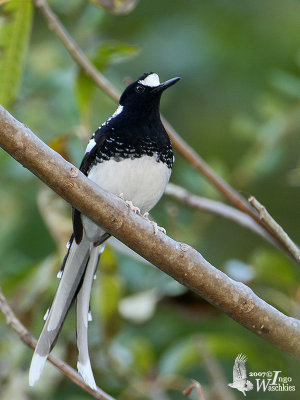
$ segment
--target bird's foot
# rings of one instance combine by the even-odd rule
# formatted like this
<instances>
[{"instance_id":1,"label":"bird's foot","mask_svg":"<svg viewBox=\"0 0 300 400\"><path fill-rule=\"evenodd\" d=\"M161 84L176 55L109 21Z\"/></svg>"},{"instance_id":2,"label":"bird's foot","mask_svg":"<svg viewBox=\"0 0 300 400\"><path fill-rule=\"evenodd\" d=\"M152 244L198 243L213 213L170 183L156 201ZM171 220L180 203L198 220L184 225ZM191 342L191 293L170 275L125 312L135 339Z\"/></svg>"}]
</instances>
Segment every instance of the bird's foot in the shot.
<instances>
[{"instance_id":1,"label":"bird's foot","mask_svg":"<svg viewBox=\"0 0 300 400\"><path fill-rule=\"evenodd\" d=\"M149 214L147 211L144 215L143 213L144 220L145 219L152 224L154 231L154 235L157 235L158 231L162 232L162 233L166 234L166 232L165 228L158 226L159 225L155 222L149 219Z\"/></svg>"},{"instance_id":2,"label":"bird's foot","mask_svg":"<svg viewBox=\"0 0 300 400\"><path fill-rule=\"evenodd\" d=\"M147 212L143 214L143 218L147 220L148 222L152 222L151 221L149 218L149 212Z\"/></svg>"},{"instance_id":3,"label":"bird's foot","mask_svg":"<svg viewBox=\"0 0 300 400\"><path fill-rule=\"evenodd\" d=\"M126 206L136 214L141 215L141 212L139 208L133 205L132 201L125 201Z\"/></svg>"},{"instance_id":4,"label":"bird's foot","mask_svg":"<svg viewBox=\"0 0 300 400\"><path fill-rule=\"evenodd\" d=\"M122 193L120 193L118 197L122 199L124 201L126 206L136 214L141 215L141 212L139 208L133 205L132 201L130 201L126 200L124 194Z\"/></svg>"}]
</instances>

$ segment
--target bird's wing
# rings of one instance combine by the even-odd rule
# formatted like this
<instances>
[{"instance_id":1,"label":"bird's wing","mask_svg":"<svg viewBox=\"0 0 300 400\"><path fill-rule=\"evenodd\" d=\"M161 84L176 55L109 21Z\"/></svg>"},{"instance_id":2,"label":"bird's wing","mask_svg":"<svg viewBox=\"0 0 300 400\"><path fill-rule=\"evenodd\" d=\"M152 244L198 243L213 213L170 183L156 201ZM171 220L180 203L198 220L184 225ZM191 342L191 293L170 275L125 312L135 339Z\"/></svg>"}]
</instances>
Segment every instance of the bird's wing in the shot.
<instances>
[{"instance_id":1,"label":"bird's wing","mask_svg":"<svg viewBox=\"0 0 300 400\"><path fill-rule=\"evenodd\" d=\"M95 143L85 154L80 165L79 170L87 176L89 171L91 167L94 163L96 159L97 152L101 149L106 138L111 131L108 126L101 127L94 133L90 142ZM83 227L79 211L73 208L72 211L72 217L74 236L76 242L78 245L81 241L83 236Z\"/></svg>"},{"instance_id":2,"label":"bird's wing","mask_svg":"<svg viewBox=\"0 0 300 400\"><path fill-rule=\"evenodd\" d=\"M245 363L246 365L247 358L245 355L241 354L240 354L236 357L233 369L233 379L234 383L236 381L243 380L247 378L246 367Z\"/></svg>"}]
</instances>

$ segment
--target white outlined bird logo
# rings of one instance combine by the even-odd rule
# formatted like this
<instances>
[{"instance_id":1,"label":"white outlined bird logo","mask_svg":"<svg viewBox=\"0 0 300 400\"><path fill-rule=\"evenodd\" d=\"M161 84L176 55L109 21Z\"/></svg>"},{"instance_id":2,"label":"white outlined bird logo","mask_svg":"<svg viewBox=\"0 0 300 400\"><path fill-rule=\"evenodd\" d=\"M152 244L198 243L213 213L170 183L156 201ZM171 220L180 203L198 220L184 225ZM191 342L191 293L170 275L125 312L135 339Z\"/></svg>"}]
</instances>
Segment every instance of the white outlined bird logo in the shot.
<instances>
[{"instance_id":1,"label":"white outlined bird logo","mask_svg":"<svg viewBox=\"0 0 300 400\"><path fill-rule=\"evenodd\" d=\"M247 378L246 364L247 358L244 354L240 354L236 357L233 369L233 383L229 383L228 386L229 386L236 389L240 391L246 396L246 391L249 391L253 389L253 385Z\"/></svg>"}]
</instances>

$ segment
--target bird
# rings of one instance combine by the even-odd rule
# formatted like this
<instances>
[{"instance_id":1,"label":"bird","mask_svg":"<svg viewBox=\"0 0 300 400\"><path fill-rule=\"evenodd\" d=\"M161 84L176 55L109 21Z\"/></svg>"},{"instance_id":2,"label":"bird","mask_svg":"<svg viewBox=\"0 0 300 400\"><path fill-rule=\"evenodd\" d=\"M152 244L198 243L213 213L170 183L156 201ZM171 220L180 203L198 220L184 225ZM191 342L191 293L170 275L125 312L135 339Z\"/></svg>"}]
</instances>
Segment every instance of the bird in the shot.
<instances>
[{"instance_id":1,"label":"bird","mask_svg":"<svg viewBox=\"0 0 300 400\"><path fill-rule=\"evenodd\" d=\"M246 396L246 391L249 391L253 389L253 385L247 378L246 364L247 358L244 354L240 354L236 357L233 369L233 383L229 383L228 386L236 389L240 391Z\"/></svg>"},{"instance_id":2,"label":"bird","mask_svg":"<svg viewBox=\"0 0 300 400\"><path fill-rule=\"evenodd\" d=\"M159 109L161 96L164 91L176 83L181 78L177 77L161 83L158 75L152 71L144 74L126 87L120 98L117 110L93 134L88 144L79 169L84 174L103 189L121 197L129 208L148 219L148 213L157 203L163 194L170 177L174 160L171 141L161 121ZM60 282L54 299L44 318L45 322L34 352L29 371L29 385L33 386L40 378L47 358L55 344L67 314L72 304L76 299L76 325L78 356L77 368L86 384L93 389L97 388L92 370L88 348L88 322L90 318L90 300L92 285L99 260L110 234L76 209L72 208L73 232L67 246L67 252L58 275Z\"/></svg>"}]
</instances>

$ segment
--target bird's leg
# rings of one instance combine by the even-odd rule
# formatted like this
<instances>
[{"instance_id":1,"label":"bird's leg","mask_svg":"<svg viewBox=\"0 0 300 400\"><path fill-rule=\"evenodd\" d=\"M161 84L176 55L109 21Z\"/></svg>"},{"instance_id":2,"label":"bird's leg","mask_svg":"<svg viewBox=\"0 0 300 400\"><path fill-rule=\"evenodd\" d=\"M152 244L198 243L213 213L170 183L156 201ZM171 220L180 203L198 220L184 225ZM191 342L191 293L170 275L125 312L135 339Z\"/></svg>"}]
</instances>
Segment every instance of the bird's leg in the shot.
<instances>
[{"instance_id":1,"label":"bird's leg","mask_svg":"<svg viewBox=\"0 0 300 400\"><path fill-rule=\"evenodd\" d=\"M110 235L112 234L107 233L103 234L100 240L96 242L94 242L94 247L100 246L102 244L108 239L112 236Z\"/></svg>"},{"instance_id":2,"label":"bird's leg","mask_svg":"<svg viewBox=\"0 0 300 400\"><path fill-rule=\"evenodd\" d=\"M166 232L165 228L158 226L158 224L156 222L149 219L149 213L147 212L143 214L144 219L145 219L152 224L154 231L154 235L157 235L158 231L160 231L165 234L166 234Z\"/></svg>"}]
</instances>

